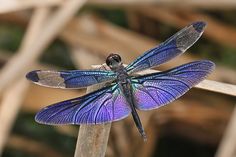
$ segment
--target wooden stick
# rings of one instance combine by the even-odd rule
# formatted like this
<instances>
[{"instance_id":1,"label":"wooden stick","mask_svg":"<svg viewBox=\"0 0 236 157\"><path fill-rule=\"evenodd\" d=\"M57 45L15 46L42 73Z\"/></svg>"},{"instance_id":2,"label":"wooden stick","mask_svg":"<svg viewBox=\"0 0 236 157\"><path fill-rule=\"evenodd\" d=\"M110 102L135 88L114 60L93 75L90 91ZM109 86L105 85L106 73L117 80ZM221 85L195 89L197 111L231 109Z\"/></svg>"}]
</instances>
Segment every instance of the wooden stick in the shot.
<instances>
[{"instance_id":1,"label":"wooden stick","mask_svg":"<svg viewBox=\"0 0 236 157\"><path fill-rule=\"evenodd\" d=\"M3 90L3 89L13 82L15 79L21 75L23 78L23 75L28 71L32 69L30 68L43 51L48 45L56 36L60 31L67 23L73 16L78 10L86 1L87 0L70 0L72 1L67 1L53 16L45 25L45 27L38 37L37 41L28 48L24 50L24 52L16 54L5 66L0 73L0 94Z\"/></svg>"},{"instance_id":2,"label":"wooden stick","mask_svg":"<svg viewBox=\"0 0 236 157\"><path fill-rule=\"evenodd\" d=\"M11 128L13 123L14 123L16 116L20 108L20 106L22 103L24 96L25 95L29 85L27 81L23 78L22 79L14 84L4 93L0 108L0 121L1 125L0 130L0 157L2 153L4 146L5 145Z\"/></svg>"},{"instance_id":3,"label":"wooden stick","mask_svg":"<svg viewBox=\"0 0 236 157\"><path fill-rule=\"evenodd\" d=\"M88 157L86 156L93 157L104 157L105 155L108 141L111 125L111 123L107 123L109 124L93 125L95 126L87 125L81 125L80 128L78 137L77 142L76 149L74 157Z\"/></svg>"},{"instance_id":4,"label":"wooden stick","mask_svg":"<svg viewBox=\"0 0 236 157\"><path fill-rule=\"evenodd\" d=\"M94 125L80 125L79 133L74 157L104 157L105 155L106 150L109 136L111 125L111 123L106 123L108 124ZM89 93L98 89L104 86L104 84L100 84L102 85L96 85L92 86L87 89L87 93Z\"/></svg>"},{"instance_id":5,"label":"wooden stick","mask_svg":"<svg viewBox=\"0 0 236 157\"><path fill-rule=\"evenodd\" d=\"M236 107L235 107L230 121L227 128L226 127L225 135L224 135L222 140L217 151L216 156L217 157L235 157L236 153L235 154L236 148L236 133L235 135L236 129Z\"/></svg>"},{"instance_id":6,"label":"wooden stick","mask_svg":"<svg viewBox=\"0 0 236 157\"><path fill-rule=\"evenodd\" d=\"M236 85L229 84L215 81L211 80L205 80L203 81L194 87L197 88L202 89L210 91L219 93L233 96L236 96Z\"/></svg>"},{"instance_id":7,"label":"wooden stick","mask_svg":"<svg viewBox=\"0 0 236 157\"><path fill-rule=\"evenodd\" d=\"M36 42L38 37L41 32L47 18L49 14L49 8L43 7L36 9L33 14L31 18L30 22L25 35L20 48L19 53L24 53L24 51L28 49Z\"/></svg>"}]
</instances>

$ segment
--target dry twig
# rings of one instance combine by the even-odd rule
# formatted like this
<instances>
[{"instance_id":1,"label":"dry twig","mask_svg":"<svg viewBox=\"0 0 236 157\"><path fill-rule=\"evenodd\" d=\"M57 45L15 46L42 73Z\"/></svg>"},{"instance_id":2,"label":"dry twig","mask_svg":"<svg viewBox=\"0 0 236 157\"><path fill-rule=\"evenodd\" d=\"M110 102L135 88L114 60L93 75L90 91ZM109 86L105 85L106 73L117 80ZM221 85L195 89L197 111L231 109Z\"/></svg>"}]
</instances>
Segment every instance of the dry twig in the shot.
<instances>
[{"instance_id":1,"label":"dry twig","mask_svg":"<svg viewBox=\"0 0 236 157\"><path fill-rule=\"evenodd\" d=\"M29 0L3 0L1 1L0 10L0 14L3 13L5 13L17 11L34 7L39 7L37 8L44 7L48 7L57 5L62 4L63 0L45 0L41 1Z\"/></svg>"},{"instance_id":2,"label":"dry twig","mask_svg":"<svg viewBox=\"0 0 236 157\"><path fill-rule=\"evenodd\" d=\"M45 24L44 30L41 31L39 37L38 35L37 41L32 44L28 49L21 53L19 53L12 58L5 66L2 70L0 74L0 80L1 78L0 87L0 93L2 92L4 88L14 81L17 77L22 76L29 70L30 70L31 65L33 64L43 51L48 45L56 36L60 31L67 23L78 10L86 1L87 0L72 0L65 2L65 3L58 11L54 13L52 17L49 19L47 23L43 23Z\"/></svg>"}]
</instances>

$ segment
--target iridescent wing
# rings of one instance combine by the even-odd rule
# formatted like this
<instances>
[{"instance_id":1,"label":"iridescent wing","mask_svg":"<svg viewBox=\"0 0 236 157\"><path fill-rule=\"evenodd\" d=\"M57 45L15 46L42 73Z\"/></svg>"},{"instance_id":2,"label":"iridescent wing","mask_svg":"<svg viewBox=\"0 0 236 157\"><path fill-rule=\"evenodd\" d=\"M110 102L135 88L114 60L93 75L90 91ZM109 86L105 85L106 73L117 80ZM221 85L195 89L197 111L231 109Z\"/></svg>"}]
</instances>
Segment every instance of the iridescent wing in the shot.
<instances>
[{"instance_id":1,"label":"iridescent wing","mask_svg":"<svg viewBox=\"0 0 236 157\"><path fill-rule=\"evenodd\" d=\"M113 121L117 121L126 117L130 114L131 110L122 93L120 89L117 84L114 84L91 93L84 96L69 100L57 103L47 107L38 112L35 118L36 121L40 123L53 125L62 124L98 124L105 123Z\"/></svg>"},{"instance_id":2,"label":"iridescent wing","mask_svg":"<svg viewBox=\"0 0 236 157\"><path fill-rule=\"evenodd\" d=\"M56 88L83 88L88 86L106 81L111 81L115 79L116 77L115 73L111 71L101 70L81 70L61 71L50 71L37 70L29 72L26 76L27 78L37 84L44 86Z\"/></svg>"},{"instance_id":3,"label":"iridescent wing","mask_svg":"<svg viewBox=\"0 0 236 157\"><path fill-rule=\"evenodd\" d=\"M144 70L149 68L154 67L166 62L179 55L183 53L190 47L199 39L203 32L206 24L203 22L196 22L184 28L171 37L163 43L147 51L142 55L139 57L126 67L128 73L132 73Z\"/></svg>"},{"instance_id":4,"label":"iridescent wing","mask_svg":"<svg viewBox=\"0 0 236 157\"><path fill-rule=\"evenodd\" d=\"M191 88L195 85L202 81L214 68L214 63L206 60L197 61L186 64L172 69L164 72L155 73L143 76L137 77L132 80L133 93L136 103L136 108L142 110L149 110L157 108L167 104L173 101L181 96L185 93Z\"/></svg>"}]
</instances>

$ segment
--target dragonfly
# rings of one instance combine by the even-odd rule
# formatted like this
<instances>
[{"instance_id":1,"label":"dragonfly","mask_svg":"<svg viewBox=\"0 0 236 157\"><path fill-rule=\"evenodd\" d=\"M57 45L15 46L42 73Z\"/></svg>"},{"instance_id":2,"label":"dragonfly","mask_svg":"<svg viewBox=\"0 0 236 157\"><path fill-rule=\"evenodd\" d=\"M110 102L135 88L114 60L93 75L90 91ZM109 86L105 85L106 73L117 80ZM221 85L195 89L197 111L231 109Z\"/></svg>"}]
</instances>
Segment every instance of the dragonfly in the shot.
<instances>
[{"instance_id":1,"label":"dragonfly","mask_svg":"<svg viewBox=\"0 0 236 157\"><path fill-rule=\"evenodd\" d=\"M47 70L36 70L29 72L26 76L27 79L39 85L53 88L72 89L78 89L101 83L106 82L105 86L91 93L75 98L56 103L44 108L35 115L35 121L42 124L53 125L72 124L77 125L85 124L90 125L109 123L123 119L132 114L134 122L141 136L146 141L147 137L138 114L136 110L152 110L167 105L187 92L191 88L199 83L203 80L213 71L215 64L208 60L203 60L195 61L161 72L157 72L144 75L137 75L138 72L153 68L170 60L182 54L198 40L203 33L206 23L201 21L197 21L185 27L162 43L151 49L145 52L131 63L126 66L122 63L120 55L115 53L109 55L106 59L106 64L109 68L109 70L96 69L86 70L53 71Z\"/></svg>"}]
</instances>

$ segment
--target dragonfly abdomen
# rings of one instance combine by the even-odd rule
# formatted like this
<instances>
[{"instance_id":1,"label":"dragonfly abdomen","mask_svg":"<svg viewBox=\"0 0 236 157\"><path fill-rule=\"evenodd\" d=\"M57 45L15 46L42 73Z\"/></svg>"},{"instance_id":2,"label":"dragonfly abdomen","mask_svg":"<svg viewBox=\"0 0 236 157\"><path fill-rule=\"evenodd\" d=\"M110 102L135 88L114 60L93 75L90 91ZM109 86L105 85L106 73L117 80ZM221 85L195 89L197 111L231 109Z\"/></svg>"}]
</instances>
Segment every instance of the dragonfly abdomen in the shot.
<instances>
[{"instance_id":1,"label":"dragonfly abdomen","mask_svg":"<svg viewBox=\"0 0 236 157\"><path fill-rule=\"evenodd\" d=\"M130 106L133 119L137 128L144 140L145 142L147 139L147 137L144 131L144 129L142 125L141 121L135 107L135 102L132 90L131 82L129 78L126 79L127 82L125 83L120 83L120 88L121 88L124 95L126 99L126 100Z\"/></svg>"}]
</instances>

